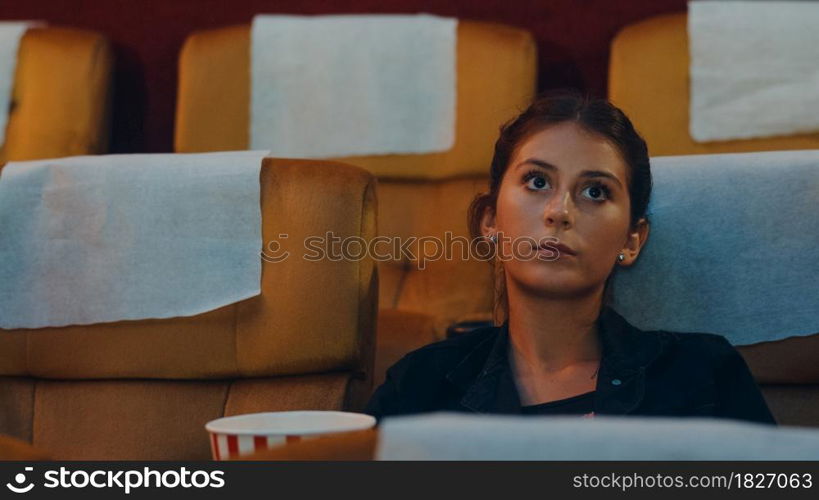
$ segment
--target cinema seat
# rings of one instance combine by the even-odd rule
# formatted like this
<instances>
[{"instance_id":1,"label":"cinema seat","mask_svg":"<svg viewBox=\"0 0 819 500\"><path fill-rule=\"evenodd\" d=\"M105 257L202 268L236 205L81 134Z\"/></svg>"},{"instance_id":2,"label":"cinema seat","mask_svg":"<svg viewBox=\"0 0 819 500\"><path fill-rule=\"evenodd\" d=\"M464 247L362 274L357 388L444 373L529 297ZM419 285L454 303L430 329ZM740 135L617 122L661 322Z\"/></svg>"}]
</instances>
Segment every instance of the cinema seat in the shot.
<instances>
[{"instance_id":1,"label":"cinema seat","mask_svg":"<svg viewBox=\"0 0 819 500\"><path fill-rule=\"evenodd\" d=\"M448 230L456 236L467 236L466 209L476 193L487 189L489 167L499 126L525 107L535 90L535 44L530 34L522 29L482 22L462 21L458 24L456 140L451 151L433 154L348 157L341 160L362 167L377 175L379 204L378 235L403 238L429 236L443 238ZM415 258L407 256L379 263L381 282L376 369L376 385L380 382L386 368L408 351L443 337L447 326L464 315L492 310L491 267L484 262L441 259L421 265L415 251ZM175 147L176 152L193 152L246 149L248 143L250 26L237 26L194 33L186 41L179 59L179 81Z\"/></svg>"},{"instance_id":2,"label":"cinema seat","mask_svg":"<svg viewBox=\"0 0 819 500\"><path fill-rule=\"evenodd\" d=\"M627 114L646 140L651 156L809 149L819 149L819 133L756 139L707 142L695 142L689 133L689 56L686 12L655 17L626 27L617 34L611 45L608 92L610 100Z\"/></svg>"},{"instance_id":3,"label":"cinema seat","mask_svg":"<svg viewBox=\"0 0 819 500\"><path fill-rule=\"evenodd\" d=\"M609 98L629 115L647 142L651 156L784 150L819 149L819 133L757 139L697 143L689 135L689 106L687 14L679 13L659 16L628 26L619 33L612 42L609 72ZM819 426L819 334L745 346L739 348L763 390L770 407L779 421L784 424Z\"/></svg>"},{"instance_id":4,"label":"cinema seat","mask_svg":"<svg viewBox=\"0 0 819 500\"><path fill-rule=\"evenodd\" d=\"M104 37L96 33L67 28L46 27L29 29L22 38L19 49L12 97L4 144L0 144L0 163L47 158L104 153L107 149L109 105L113 58L110 45Z\"/></svg>"},{"instance_id":5,"label":"cinema seat","mask_svg":"<svg viewBox=\"0 0 819 500\"><path fill-rule=\"evenodd\" d=\"M372 259L312 262L303 258L302 237L331 231L343 237L373 238L375 230L375 182L371 175L362 169L330 162L264 159L261 175L262 241L278 240L278 234L289 234L288 240L281 240L281 250L292 254L280 263L262 262L261 295L196 316L29 330L0 330L0 433L25 441L61 460L205 460L211 458L205 423L222 416L265 411L306 409L323 410L362 410L371 389L375 318L377 299L377 271Z\"/></svg>"}]
</instances>

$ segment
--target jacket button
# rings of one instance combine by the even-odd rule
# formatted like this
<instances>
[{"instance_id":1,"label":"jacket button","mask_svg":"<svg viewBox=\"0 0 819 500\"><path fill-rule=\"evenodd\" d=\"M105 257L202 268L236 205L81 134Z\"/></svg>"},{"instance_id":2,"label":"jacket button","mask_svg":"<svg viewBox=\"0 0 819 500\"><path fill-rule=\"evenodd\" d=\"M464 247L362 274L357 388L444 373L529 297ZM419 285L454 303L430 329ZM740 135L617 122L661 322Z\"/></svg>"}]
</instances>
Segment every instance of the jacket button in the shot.
<instances>
[{"instance_id":1,"label":"jacket button","mask_svg":"<svg viewBox=\"0 0 819 500\"><path fill-rule=\"evenodd\" d=\"M613 379L611 382L612 385L617 386L621 385L621 383L622 383L620 379Z\"/></svg>"}]
</instances>

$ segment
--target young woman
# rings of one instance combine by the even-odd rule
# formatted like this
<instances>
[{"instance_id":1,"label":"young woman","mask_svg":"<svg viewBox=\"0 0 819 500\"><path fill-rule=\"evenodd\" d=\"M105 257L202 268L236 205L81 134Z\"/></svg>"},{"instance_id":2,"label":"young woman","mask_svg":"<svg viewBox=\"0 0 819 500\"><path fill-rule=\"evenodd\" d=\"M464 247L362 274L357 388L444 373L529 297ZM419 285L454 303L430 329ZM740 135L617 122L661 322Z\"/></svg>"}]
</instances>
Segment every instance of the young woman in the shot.
<instances>
[{"instance_id":1,"label":"young woman","mask_svg":"<svg viewBox=\"0 0 819 500\"><path fill-rule=\"evenodd\" d=\"M646 212L652 185L647 147L623 112L604 100L584 98L574 94L557 94L540 98L501 130L491 167L489 192L476 197L469 211L470 228L474 237L484 237L493 250L502 326L482 329L411 352L388 371L386 381L374 394L366 410L377 417L435 411L457 411L519 414L636 415L721 417L776 424L742 357L723 337L712 334L638 330L606 305L610 279L619 267L633 266L650 233Z\"/></svg>"}]
</instances>

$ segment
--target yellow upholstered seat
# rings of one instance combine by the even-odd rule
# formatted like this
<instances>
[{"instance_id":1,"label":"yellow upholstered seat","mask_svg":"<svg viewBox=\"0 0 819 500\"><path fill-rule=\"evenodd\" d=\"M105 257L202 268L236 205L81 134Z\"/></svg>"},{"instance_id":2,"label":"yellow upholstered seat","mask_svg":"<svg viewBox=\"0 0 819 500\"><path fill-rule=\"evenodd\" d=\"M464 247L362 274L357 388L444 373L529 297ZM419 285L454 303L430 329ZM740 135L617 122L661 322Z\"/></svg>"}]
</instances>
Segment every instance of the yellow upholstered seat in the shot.
<instances>
[{"instance_id":1,"label":"yellow upholstered seat","mask_svg":"<svg viewBox=\"0 0 819 500\"><path fill-rule=\"evenodd\" d=\"M0 162L29 160L77 155L104 153L107 149L110 88L113 59L109 43L100 34L72 29L47 27L29 29L22 38L19 49L10 112L4 144L0 144Z\"/></svg>"},{"instance_id":2,"label":"yellow upholstered seat","mask_svg":"<svg viewBox=\"0 0 819 500\"><path fill-rule=\"evenodd\" d=\"M819 133L746 140L735 140L698 143L691 138L689 131L689 59L687 29L687 14L681 13L655 17L627 27L616 36L611 46L609 74L609 98L631 118L637 129L644 137L653 156L780 150L819 149Z\"/></svg>"},{"instance_id":3,"label":"yellow upholstered seat","mask_svg":"<svg viewBox=\"0 0 819 500\"><path fill-rule=\"evenodd\" d=\"M265 159L261 173L262 241L276 240L279 234L289 234L281 247L292 255L279 263L263 262L261 295L196 316L157 320L127 321L97 325L0 332L0 432L29 442L60 459L208 459L210 446L203 425L212 419L227 415L264 411L302 409L361 410L370 392L377 296L377 272L372 259L355 261L305 260L302 237L331 231L342 237L374 238L375 228L374 178L364 170L331 162Z\"/></svg>"},{"instance_id":4,"label":"yellow upholstered seat","mask_svg":"<svg viewBox=\"0 0 819 500\"><path fill-rule=\"evenodd\" d=\"M689 60L686 13L654 17L627 27L616 36L612 44L609 74L609 98L623 109L646 140L651 156L783 150L819 149L819 133L770 138L697 143L689 135ZM739 347L751 370L762 387L769 405L780 423L819 426L819 334Z\"/></svg>"},{"instance_id":5,"label":"yellow upholstered seat","mask_svg":"<svg viewBox=\"0 0 819 500\"><path fill-rule=\"evenodd\" d=\"M436 154L385 155L342 158L344 162L365 168L378 177L379 212L378 217L379 235L391 237L444 237L448 231L457 236L467 236L466 210L475 194L488 188L488 173L499 126L525 108L535 91L536 49L531 35L523 30L492 23L460 21L457 33L457 96L455 142L451 150ZM441 337L447 325L466 314L492 311L491 268L485 262L456 260L427 262L422 270L417 258L406 256L379 263L381 280L380 307L383 313L379 319L376 383L385 368L410 349ZM246 149L248 144L250 26L237 26L194 33L187 40L181 53L175 143L176 152L188 152Z\"/></svg>"}]
</instances>

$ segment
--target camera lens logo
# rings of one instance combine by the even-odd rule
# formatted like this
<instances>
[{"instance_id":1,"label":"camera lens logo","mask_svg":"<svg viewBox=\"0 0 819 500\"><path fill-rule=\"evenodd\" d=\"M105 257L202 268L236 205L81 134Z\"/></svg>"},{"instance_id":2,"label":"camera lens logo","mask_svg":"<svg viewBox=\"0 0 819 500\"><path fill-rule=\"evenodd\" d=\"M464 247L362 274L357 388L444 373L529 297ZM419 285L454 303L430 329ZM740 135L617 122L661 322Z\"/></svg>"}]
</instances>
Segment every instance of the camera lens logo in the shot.
<instances>
[{"instance_id":1,"label":"camera lens logo","mask_svg":"<svg viewBox=\"0 0 819 500\"><path fill-rule=\"evenodd\" d=\"M34 488L34 484L30 483L24 486L23 485L26 481L26 477L24 473L19 473L15 475L15 481L18 487L11 483L7 483L6 485L12 492L19 493L26 493L30 491ZM33 471L33 467L25 467L25 471L29 472Z\"/></svg>"}]
</instances>

